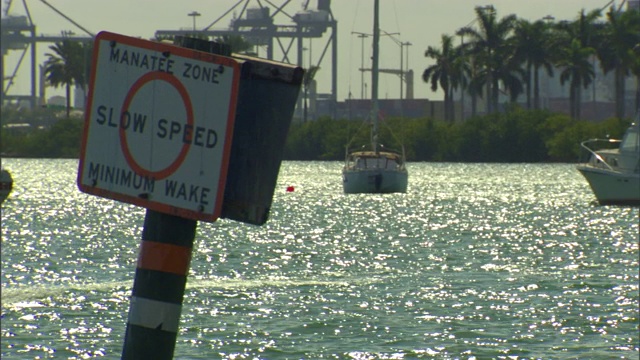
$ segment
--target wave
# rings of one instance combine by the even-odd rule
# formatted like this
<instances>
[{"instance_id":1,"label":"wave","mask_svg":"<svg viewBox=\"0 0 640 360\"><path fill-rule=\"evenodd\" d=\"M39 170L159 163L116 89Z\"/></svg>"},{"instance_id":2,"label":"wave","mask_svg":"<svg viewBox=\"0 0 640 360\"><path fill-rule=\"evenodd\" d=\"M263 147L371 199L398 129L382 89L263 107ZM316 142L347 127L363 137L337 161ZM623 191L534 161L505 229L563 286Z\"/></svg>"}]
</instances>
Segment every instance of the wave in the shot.
<instances>
[{"instance_id":1,"label":"wave","mask_svg":"<svg viewBox=\"0 0 640 360\"><path fill-rule=\"evenodd\" d=\"M282 277L271 277L259 279L225 278L222 277L218 278L188 279L187 289L214 288L228 289L249 288L278 287L311 287L315 286L326 287L347 287L356 285L360 286L380 281L374 277L358 278L324 279L317 279L311 278L305 279L301 279Z\"/></svg>"},{"instance_id":2,"label":"wave","mask_svg":"<svg viewBox=\"0 0 640 360\"><path fill-rule=\"evenodd\" d=\"M130 290L132 285L131 281L121 281L117 282L94 283L76 284L56 284L37 286L32 286L28 285L15 287L2 287L2 307L39 307L37 300L43 300L52 297L57 297L65 295L71 292L87 292L96 291L101 292L112 291L119 288L123 290Z\"/></svg>"},{"instance_id":3,"label":"wave","mask_svg":"<svg viewBox=\"0 0 640 360\"><path fill-rule=\"evenodd\" d=\"M15 308L40 307L44 305L39 301L54 297L66 296L70 293L77 293L125 291L130 294L133 283L129 281L113 281L115 282L72 284L62 284L43 286L32 286L2 287L2 308ZM285 288L304 287L345 287L365 285L381 281L374 277L332 279L331 280L310 278L306 279L299 279L283 277L271 277L259 279L250 279L218 277L214 278L188 278L187 283L187 289L205 289L209 288L230 289L241 289L275 287Z\"/></svg>"}]
</instances>

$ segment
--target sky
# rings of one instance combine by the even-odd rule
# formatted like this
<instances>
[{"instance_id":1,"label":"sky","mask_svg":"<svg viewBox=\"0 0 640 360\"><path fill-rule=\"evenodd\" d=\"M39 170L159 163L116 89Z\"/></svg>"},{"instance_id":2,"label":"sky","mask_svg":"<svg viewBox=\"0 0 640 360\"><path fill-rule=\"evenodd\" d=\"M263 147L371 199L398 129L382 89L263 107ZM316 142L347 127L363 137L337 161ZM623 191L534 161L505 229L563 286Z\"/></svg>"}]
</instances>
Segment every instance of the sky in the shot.
<instances>
[{"instance_id":1,"label":"sky","mask_svg":"<svg viewBox=\"0 0 640 360\"><path fill-rule=\"evenodd\" d=\"M396 35L380 37L380 69L399 69L401 52L403 48L403 67L414 70L414 98L435 100L443 98L440 91L434 92L422 81L421 73L434 62L423 55L428 46L440 47L442 34L454 35L456 30L473 22L475 18L474 7L493 5L499 18L512 14L531 22L552 15L556 21L575 20L582 9L590 10L603 8L610 4L610 0L501 0L487 1L465 0L380 0L380 32ZM152 38L157 30L193 29L194 17L187 15L195 10L202 15L195 17L196 29L208 26L237 4L235 11L218 21L212 29L226 29L234 13L239 14L241 7L248 2L248 7L258 7L259 0L49 0L47 2L76 23L93 33L108 31L147 39ZM373 0L331 0L331 9L338 26L338 101L348 98L350 93L352 98L370 97L371 74L365 73L364 81L366 88L362 86L361 62L369 69L372 50L371 37L363 38L354 33L372 34L373 30ZM27 4L38 34L57 35L66 30L81 35L87 34L41 1L27 0ZM392 74L381 74L379 80L379 99L396 99L400 97L400 77ZM328 39L329 30L324 38L305 41L304 65L317 64ZM8 94L23 95L30 92L28 56L18 70L16 81ZM329 93L331 88L331 66L329 49L320 65L317 77L319 93ZM20 51L11 51L5 59L5 74L12 73L20 56ZM291 0L284 9L290 15L303 10L304 0ZM13 0L9 14L16 16L25 14L23 1ZM38 47L38 63L43 64L49 51L48 44L40 43ZM47 96L63 95L63 90L47 88ZM291 21L285 17L278 17L275 24L290 25ZM8 0L2 0L2 16L5 16ZM280 6L288 0L269 0L272 4ZM309 9L316 9L317 0L309 0ZM613 0L613 4L621 5L623 0ZM397 43L411 43L402 47Z\"/></svg>"}]
</instances>

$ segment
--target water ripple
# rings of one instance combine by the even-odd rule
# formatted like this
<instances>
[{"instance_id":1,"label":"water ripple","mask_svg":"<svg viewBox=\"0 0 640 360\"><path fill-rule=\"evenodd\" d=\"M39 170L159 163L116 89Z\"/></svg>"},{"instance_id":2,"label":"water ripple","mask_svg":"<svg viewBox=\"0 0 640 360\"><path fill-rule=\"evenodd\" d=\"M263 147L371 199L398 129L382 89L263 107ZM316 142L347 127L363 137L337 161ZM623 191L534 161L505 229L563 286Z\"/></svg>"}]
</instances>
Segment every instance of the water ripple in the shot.
<instances>
[{"instance_id":1,"label":"water ripple","mask_svg":"<svg viewBox=\"0 0 640 360\"><path fill-rule=\"evenodd\" d=\"M185 297L175 357L183 359L234 358L394 359L409 358L636 358L639 352L637 333L639 319L638 208L596 206L587 184L570 164L410 164L410 188L406 194L344 196L341 190L339 163L285 162L280 174L269 222L261 228L222 219L214 223L199 223ZM12 171L17 187L2 207L2 358L117 358L120 354L145 210L80 193L75 186L76 161L9 159L2 163Z\"/></svg>"}]
</instances>

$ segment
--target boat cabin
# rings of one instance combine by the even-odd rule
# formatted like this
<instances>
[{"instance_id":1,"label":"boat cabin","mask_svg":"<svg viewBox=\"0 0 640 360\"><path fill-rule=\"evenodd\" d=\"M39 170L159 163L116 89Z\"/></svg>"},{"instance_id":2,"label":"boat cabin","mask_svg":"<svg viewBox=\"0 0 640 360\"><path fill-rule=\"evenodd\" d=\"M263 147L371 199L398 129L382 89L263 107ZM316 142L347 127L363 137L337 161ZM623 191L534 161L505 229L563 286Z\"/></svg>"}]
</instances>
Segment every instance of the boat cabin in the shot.
<instances>
[{"instance_id":1,"label":"boat cabin","mask_svg":"<svg viewBox=\"0 0 640 360\"><path fill-rule=\"evenodd\" d=\"M622 140L609 140L609 142L620 142L618 149L605 149L597 150L590 160L591 165L598 168L608 169L625 173L640 173L640 122L634 122L627 130Z\"/></svg>"},{"instance_id":2,"label":"boat cabin","mask_svg":"<svg viewBox=\"0 0 640 360\"><path fill-rule=\"evenodd\" d=\"M347 160L346 167L354 170L377 169L381 169L396 170L404 167L401 156L395 153L389 152L383 152L364 151L358 152L351 153Z\"/></svg>"},{"instance_id":3,"label":"boat cabin","mask_svg":"<svg viewBox=\"0 0 640 360\"><path fill-rule=\"evenodd\" d=\"M620 152L630 152L636 154L640 153L640 121L636 122L631 124L631 125L625 134L620 145Z\"/></svg>"}]
</instances>

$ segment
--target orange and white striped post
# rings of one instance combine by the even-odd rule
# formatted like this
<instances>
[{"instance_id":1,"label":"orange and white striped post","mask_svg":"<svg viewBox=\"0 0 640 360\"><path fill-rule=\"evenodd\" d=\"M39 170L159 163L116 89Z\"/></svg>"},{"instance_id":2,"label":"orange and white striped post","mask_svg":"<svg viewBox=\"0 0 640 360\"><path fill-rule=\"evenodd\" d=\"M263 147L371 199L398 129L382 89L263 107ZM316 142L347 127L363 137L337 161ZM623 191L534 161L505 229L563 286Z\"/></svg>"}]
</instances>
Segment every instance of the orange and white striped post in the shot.
<instances>
[{"instance_id":1,"label":"orange and white striped post","mask_svg":"<svg viewBox=\"0 0 640 360\"><path fill-rule=\"evenodd\" d=\"M122 359L131 360L149 359L160 360L173 358L187 277L195 235L197 221L149 210L147 210L135 276L126 330Z\"/></svg>"}]
</instances>

